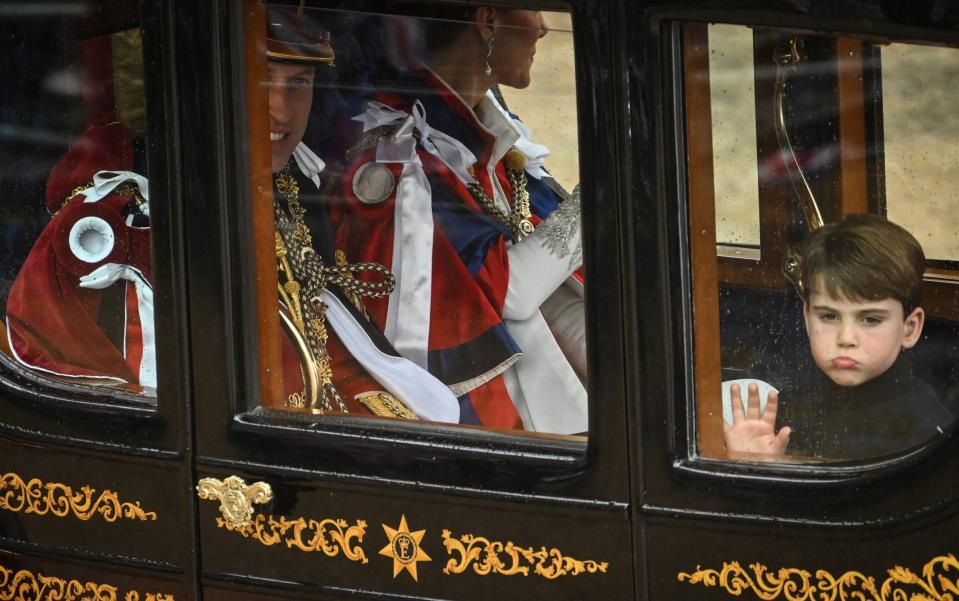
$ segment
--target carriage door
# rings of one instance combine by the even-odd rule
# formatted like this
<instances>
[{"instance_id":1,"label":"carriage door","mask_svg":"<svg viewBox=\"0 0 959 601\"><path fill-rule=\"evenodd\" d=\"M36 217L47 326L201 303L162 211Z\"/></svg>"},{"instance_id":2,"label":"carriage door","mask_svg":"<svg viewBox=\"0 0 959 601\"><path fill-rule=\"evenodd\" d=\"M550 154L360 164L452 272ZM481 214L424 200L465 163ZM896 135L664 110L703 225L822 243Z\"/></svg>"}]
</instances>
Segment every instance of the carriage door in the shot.
<instances>
[{"instance_id":1,"label":"carriage door","mask_svg":"<svg viewBox=\"0 0 959 601\"><path fill-rule=\"evenodd\" d=\"M570 310L567 331L579 339L559 340L561 316L537 305L527 317L509 317L492 299L506 288L502 263L511 226L489 210L453 177L489 183L481 147L467 148L488 133L457 141L466 111L430 72L415 67L425 13L400 15L246 2L224 3L196 21L179 20L180 32L200 44L188 54L208 56L194 83L220 81L227 112L212 112L183 142L204 157L188 188L202 200L192 215L200 225L189 233L192 313L218 317L194 322L198 517L202 591L207 600L296 598L583 599L601 590L603 598L631 599L633 571L627 503L618 249L615 223L619 198L604 152L576 152L616 141L593 133L612 129L595 107L610 93L573 47L578 16L564 10L543 12L550 31L538 41L529 90L503 89L482 98L490 120L508 129L529 155L516 158L506 189L524 185L531 199L552 203L540 228L551 224L559 274L552 299ZM392 275L355 257L357 239L330 236L324 215L351 203L393 224L396 189L421 191L425 182L436 192L433 202L449 212L434 216L427 196L425 220L405 220L407 237L420 225L434 228L432 285L447 291L425 299L452 308L399 321L415 338L429 332L430 344L407 360L383 344L378 319L389 303ZM509 370L539 352L567 368L534 383ZM279 112L305 93L313 98L307 128L297 130ZM457 238L471 227L489 239L467 260ZM410 258L392 265L398 291L401 277L427 265L411 246ZM361 98L369 93L381 100L364 134ZM516 376L524 405L483 404L507 391L517 399ZM408 154L376 157L376 144L392 140ZM361 239L375 249L393 249L391 233ZM291 132L312 152L283 146ZM473 158L455 173L448 165L467 153ZM293 29L302 33L300 49L286 37ZM507 322L532 320L524 334ZM546 28L518 32L536 41ZM542 348L522 336L548 336ZM540 396L535 386L559 390L555 396ZM410 94L419 94L420 103L400 104ZM578 206L609 206L589 214ZM593 48L599 61L610 62L604 51Z\"/></svg>"},{"instance_id":2,"label":"carriage door","mask_svg":"<svg viewBox=\"0 0 959 601\"><path fill-rule=\"evenodd\" d=\"M88 1L83 2L6 4L0 10L5 85L0 100L0 304L3 316L0 340L0 599L112 599L166 601L194 598L192 497L184 493L190 484L181 345L183 333L177 248L167 156L172 144L165 121L166 37L158 7L152 2Z\"/></svg>"},{"instance_id":3,"label":"carriage door","mask_svg":"<svg viewBox=\"0 0 959 601\"><path fill-rule=\"evenodd\" d=\"M639 44L662 61L638 66L647 89L661 89L665 150L649 153L654 137L639 128L637 156L665 156L665 202L650 206L644 218L664 225L665 248L640 238L642 265L652 264L658 287L641 318L670 314L680 327L662 329L660 340L642 342L642 424L673 424L642 444L641 467L646 486L637 505L650 599L945 599L956 593L957 383L956 192L957 120L953 108L957 79L955 12L859 7L839 19L813 10L787 13L674 12L653 21L654 39ZM888 287L907 258L904 241L910 237L925 255L911 280L926 318L918 341L903 337L914 302ZM904 228L878 236L862 225L886 222L857 214L880 216ZM876 332L890 318L898 335L880 345ZM886 364L876 368L873 354L886 347ZM750 428L755 445L735 437ZM835 325L842 332L832 339L822 333ZM643 279L642 298L650 298L648 277ZM755 403L742 406L755 385Z\"/></svg>"}]
</instances>

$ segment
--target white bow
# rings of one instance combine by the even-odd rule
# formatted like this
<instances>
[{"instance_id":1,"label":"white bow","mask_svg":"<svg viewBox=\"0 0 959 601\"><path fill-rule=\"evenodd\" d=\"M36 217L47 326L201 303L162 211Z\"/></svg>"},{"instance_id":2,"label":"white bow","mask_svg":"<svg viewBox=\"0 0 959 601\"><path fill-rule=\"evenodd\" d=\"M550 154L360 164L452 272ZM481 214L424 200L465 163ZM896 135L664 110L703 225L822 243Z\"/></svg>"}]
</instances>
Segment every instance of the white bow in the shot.
<instances>
[{"instance_id":1,"label":"white bow","mask_svg":"<svg viewBox=\"0 0 959 601\"><path fill-rule=\"evenodd\" d=\"M475 155L464 145L453 137L430 127L426 120L425 109L418 99L414 104L411 113L397 110L376 101L369 102L365 113L352 118L364 124L364 132L383 126L402 124L391 136L381 139L377 146L377 162L409 162L415 150L416 140L413 133L418 132L420 144L425 151L438 158L466 184L475 183L476 179L468 171L476 161Z\"/></svg>"},{"instance_id":2,"label":"white bow","mask_svg":"<svg viewBox=\"0 0 959 601\"><path fill-rule=\"evenodd\" d=\"M141 175L131 171L119 171L103 170L97 172L93 178L93 185L82 191L86 203L96 202L107 196L118 186L127 181L132 181L137 185L144 200L149 200L149 188L147 179Z\"/></svg>"}]
</instances>

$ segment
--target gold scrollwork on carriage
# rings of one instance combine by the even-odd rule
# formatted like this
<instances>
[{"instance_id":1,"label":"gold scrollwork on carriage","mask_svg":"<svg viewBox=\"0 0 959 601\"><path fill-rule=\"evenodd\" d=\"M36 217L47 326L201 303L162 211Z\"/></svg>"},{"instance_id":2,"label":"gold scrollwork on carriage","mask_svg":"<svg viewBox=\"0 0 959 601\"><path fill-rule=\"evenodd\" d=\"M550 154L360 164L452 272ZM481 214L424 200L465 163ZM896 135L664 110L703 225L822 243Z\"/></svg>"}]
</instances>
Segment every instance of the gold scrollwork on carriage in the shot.
<instances>
[{"instance_id":1,"label":"gold scrollwork on carriage","mask_svg":"<svg viewBox=\"0 0 959 601\"><path fill-rule=\"evenodd\" d=\"M912 601L951 601L959 597L959 561L954 554L935 557L923 566L921 576L909 569L898 565L887 570L887 576L879 586L874 578L857 571L848 571L836 576L823 569L816 570L815 577L807 570L792 568L782 568L772 572L763 564L753 563L746 569L737 562L724 562L721 570L697 568L691 573L682 572L677 575L679 581L711 587L719 586L732 596L738 597L748 590L764 601L770 601L781 598L790 601L888 601L908 599Z\"/></svg>"},{"instance_id":2,"label":"gold scrollwork on carriage","mask_svg":"<svg viewBox=\"0 0 959 601\"><path fill-rule=\"evenodd\" d=\"M81 581L34 573L24 569L14 571L0 564L0 601L118 601L117 586ZM173 594L147 593L142 596L139 591L129 591L122 596L123 601L175 601Z\"/></svg>"},{"instance_id":3,"label":"gold scrollwork on carriage","mask_svg":"<svg viewBox=\"0 0 959 601\"><path fill-rule=\"evenodd\" d=\"M255 540L265 546L272 546L284 541L288 548L296 548L305 552L321 552L330 557L342 554L352 561L368 563L368 558L360 545L366 532L367 523L361 519L351 526L343 519L324 519L320 520L301 518L292 519L261 514L253 515L253 504L264 504L272 500L273 494L270 485L260 481L247 486L244 480L236 476L230 476L222 481L214 478L202 478L197 485L198 496L203 499L220 501L221 516L216 519L217 526Z\"/></svg>"},{"instance_id":4,"label":"gold scrollwork on carriage","mask_svg":"<svg viewBox=\"0 0 959 601\"><path fill-rule=\"evenodd\" d=\"M321 552L330 557L334 557L341 553L350 560L365 564L369 561L361 546L367 525L362 519L350 526L344 519L327 519L319 520L300 518L291 520L284 517L266 516L258 513L249 525L234 530L246 538L251 538L266 546L271 546L284 541L288 548L295 548L305 552ZM217 518L217 526L228 529L223 518Z\"/></svg>"},{"instance_id":5,"label":"gold scrollwork on carriage","mask_svg":"<svg viewBox=\"0 0 959 601\"><path fill-rule=\"evenodd\" d=\"M157 519L157 513L142 509L139 501L129 502L122 502L116 492L106 489L98 493L97 489L84 485L77 490L65 484L50 482L45 483L38 478L26 480L13 472L0 475L0 509L10 511L64 517L71 515L83 521L87 521L94 517L99 517L107 522L114 522L121 518L144 521Z\"/></svg>"},{"instance_id":6,"label":"gold scrollwork on carriage","mask_svg":"<svg viewBox=\"0 0 959 601\"><path fill-rule=\"evenodd\" d=\"M447 574L461 574L471 567L476 574L484 576L491 574L528 576L531 568L535 574L548 579L554 579L564 576L574 576L586 573L607 573L608 563L591 560L580 560L566 556L558 549L541 547L537 550L532 547L520 547L509 541L504 543L466 533L458 538L452 537L450 530L443 530L442 536L446 550L451 557L442 571Z\"/></svg>"}]
</instances>

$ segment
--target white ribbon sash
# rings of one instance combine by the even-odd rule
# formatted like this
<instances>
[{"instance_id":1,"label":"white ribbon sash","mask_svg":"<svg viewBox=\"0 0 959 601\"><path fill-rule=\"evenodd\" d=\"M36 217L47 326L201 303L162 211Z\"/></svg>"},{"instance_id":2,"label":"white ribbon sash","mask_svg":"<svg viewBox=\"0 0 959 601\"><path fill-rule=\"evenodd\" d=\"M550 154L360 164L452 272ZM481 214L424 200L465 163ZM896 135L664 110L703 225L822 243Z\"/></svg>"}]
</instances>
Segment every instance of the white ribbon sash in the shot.
<instances>
[{"instance_id":1,"label":"white ribbon sash","mask_svg":"<svg viewBox=\"0 0 959 601\"><path fill-rule=\"evenodd\" d=\"M157 384L154 318L153 290L140 271L128 265L108 263L79 278L79 286L90 289L103 289L122 279L126 280L134 284L137 297L137 305L142 334L142 354L139 370L139 382L140 386L155 388Z\"/></svg>"},{"instance_id":2,"label":"white ribbon sash","mask_svg":"<svg viewBox=\"0 0 959 601\"><path fill-rule=\"evenodd\" d=\"M94 175L92 185L81 191L85 198L84 203L91 203L96 202L109 195L113 190L124 182L131 181L135 183L139 189L141 195L146 202L140 207L143 214L149 216L149 191L148 180L141 175L131 171L119 171L101 170Z\"/></svg>"},{"instance_id":3,"label":"white ribbon sash","mask_svg":"<svg viewBox=\"0 0 959 601\"><path fill-rule=\"evenodd\" d=\"M421 419L444 422L459 422L459 402L447 387L433 376L408 360L383 353L376 347L367 334L336 296L325 290L320 295L327 308L326 316L330 324L350 353L385 390L399 399Z\"/></svg>"},{"instance_id":4,"label":"white ribbon sash","mask_svg":"<svg viewBox=\"0 0 959 601\"><path fill-rule=\"evenodd\" d=\"M428 349L431 308L432 266L432 254L434 227L431 206L431 189L418 156L415 161L405 164L397 189L396 198L392 267L396 280L396 286L389 299L384 334L398 352L423 369L428 369Z\"/></svg>"},{"instance_id":5,"label":"white ribbon sash","mask_svg":"<svg viewBox=\"0 0 959 601\"><path fill-rule=\"evenodd\" d=\"M401 354L423 369L428 369L428 363L432 278L432 259L434 228L431 189L417 151L417 133L419 146L442 162L465 183L475 183L475 179L468 170L477 161L472 152L456 139L428 126L422 102L416 100L411 113L396 110L380 102L372 101L367 104L366 112L352 119L362 123L365 132L384 126L396 127L392 135L379 139L375 160L380 163L400 163L404 165L397 188L394 215L394 236L391 265L397 284L389 299L384 334Z\"/></svg>"}]
</instances>

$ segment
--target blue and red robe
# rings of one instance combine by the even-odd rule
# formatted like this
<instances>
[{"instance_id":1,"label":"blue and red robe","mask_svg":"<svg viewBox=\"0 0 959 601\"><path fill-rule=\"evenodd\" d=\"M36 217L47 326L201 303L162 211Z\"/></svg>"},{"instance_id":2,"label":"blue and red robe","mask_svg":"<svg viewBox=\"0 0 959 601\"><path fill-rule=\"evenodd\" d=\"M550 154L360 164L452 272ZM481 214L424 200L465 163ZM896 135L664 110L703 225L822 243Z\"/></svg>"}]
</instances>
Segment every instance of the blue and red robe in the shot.
<instances>
[{"instance_id":1,"label":"blue and red robe","mask_svg":"<svg viewBox=\"0 0 959 601\"><path fill-rule=\"evenodd\" d=\"M418 147L417 153L429 185L433 220L432 269L427 364L426 369L453 390L460 400L461 422L505 429L523 429L523 422L508 392L503 373L518 360L523 351L510 334L503 316L510 274L508 248L512 235L508 225L485 212L461 179L442 159ZM333 220L337 228L337 243L351 262L374 261L392 269L397 199L397 187L382 201L372 203L356 197L354 179L360 169L377 159L377 148L370 148L354 157L346 167L333 193ZM492 199L494 192L488 169L496 140L460 98L429 72L412 75L399 88L411 90L410 95L380 94L374 100L409 114L418 100L431 127L461 142L476 158L471 174ZM559 197L543 182L527 177L534 225L558 207ZM385 330L390 300L385 298L367 302L367 308L373 321ZM513 191L502 159L492 170L502 190L511 198ZM397 183L403 177L404 163L383 161Z\"/></svg>"}]
</instances>

